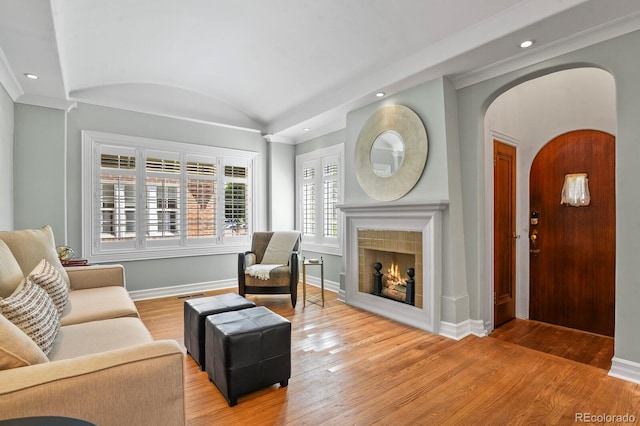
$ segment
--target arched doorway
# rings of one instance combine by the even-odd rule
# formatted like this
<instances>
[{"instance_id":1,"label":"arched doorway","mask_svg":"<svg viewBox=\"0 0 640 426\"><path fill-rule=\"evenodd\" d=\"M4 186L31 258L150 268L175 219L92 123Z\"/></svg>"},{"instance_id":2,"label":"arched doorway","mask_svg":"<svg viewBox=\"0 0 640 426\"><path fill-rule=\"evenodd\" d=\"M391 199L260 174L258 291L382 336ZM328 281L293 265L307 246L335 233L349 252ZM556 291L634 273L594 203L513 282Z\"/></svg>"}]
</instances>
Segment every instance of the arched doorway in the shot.
<instances>
[{"instance_id":1,"label":"arched doorway","mask_svg":"<svg viewBox=\"0 0 640 426\"><path fill-rule=\"evenodd\" d=\"M514 243L516 248L516 284L515 288L516 316L520 318L529 318L529 206L529 170L536 155L543 145L558 135L577 129L596 129L612 134L616 134L615 82L608 72L595 68L580 68L556 72L525 82L506 91L489 106L485 115L485 150L486 238L486 314L485 321L491 330L494 325L494 303L495 298L494 277L494 181L492 163L494 140L505 142L515 147L517 152L516 202Z\"/></svg>"}]
</instances>

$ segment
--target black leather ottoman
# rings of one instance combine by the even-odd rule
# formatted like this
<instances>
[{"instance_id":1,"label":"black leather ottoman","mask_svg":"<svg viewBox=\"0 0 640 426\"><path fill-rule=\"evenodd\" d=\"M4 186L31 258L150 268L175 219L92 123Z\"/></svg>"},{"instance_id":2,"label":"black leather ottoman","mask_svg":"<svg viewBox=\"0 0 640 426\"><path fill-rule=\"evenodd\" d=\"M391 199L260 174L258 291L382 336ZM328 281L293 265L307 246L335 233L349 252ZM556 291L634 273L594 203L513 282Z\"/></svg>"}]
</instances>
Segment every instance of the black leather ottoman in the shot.
<instances>
[{"instance_id":1,"label":"black leather ottoman","mask_svg":"<svg viewBox=\"0 0 640 426\"><path fill-rule=\"evenodd\" d=\"M184 343L187 351L204 372L205 366L205 347L204 343L205 335L205 319L208 315L254 307L255 303L235 293L229 293L216 296L206 297L186 300L184 304Z\"/></svg>"},{"instance_id":2,"label":"black leather ottoman","mask_svg":"<svg viewBox=\"0 0 640 426\"><path fill-rule=\"evenodd\" d=\"M218 387L230 406L236 405L239 396L279 382L281 387L287 386L291 373L291 324L288 320L264 307L256 307L247 309L208 316L205 322L205 346L207 354L205 360L206 371L210 380Z\"/></svg>"}]
</instances>

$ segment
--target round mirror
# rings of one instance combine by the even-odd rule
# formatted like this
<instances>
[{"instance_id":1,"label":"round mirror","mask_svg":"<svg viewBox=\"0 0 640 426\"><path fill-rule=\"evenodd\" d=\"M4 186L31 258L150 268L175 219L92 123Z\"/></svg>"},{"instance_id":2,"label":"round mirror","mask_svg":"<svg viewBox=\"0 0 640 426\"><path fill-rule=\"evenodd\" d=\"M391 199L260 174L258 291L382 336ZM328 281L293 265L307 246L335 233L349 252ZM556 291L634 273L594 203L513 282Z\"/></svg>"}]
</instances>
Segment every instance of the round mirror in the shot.
<instances>
[{"instance_id":1,"label":"round mirror","mask_svg":"<svg viewBox=\"0 0 640 426\"><path fill-rule=\"evenodd\" d=\"M386 105L375 111L364 124L358 136L354 153L355 171L358 182L365 193L375 200L384 201L391 201L399 199L406 195L418 183L426 164L428 153L428 141L425 127L420 118L413 110L401 105Z\"/></svg>"},{"instance_id":2,"label":"round mirror","mask_svg":"<svg viewBox=\"0 0 640 426\"><path fill-rule=\"evenodd\" d=\"M403 163L405 150L405 146L401 136L396 132L392 130L388 130L377 136L372 145L370 155L370 159L373 170L375 174L381 177L388 177L394 175Z\"/></svg>"}]
</instances>

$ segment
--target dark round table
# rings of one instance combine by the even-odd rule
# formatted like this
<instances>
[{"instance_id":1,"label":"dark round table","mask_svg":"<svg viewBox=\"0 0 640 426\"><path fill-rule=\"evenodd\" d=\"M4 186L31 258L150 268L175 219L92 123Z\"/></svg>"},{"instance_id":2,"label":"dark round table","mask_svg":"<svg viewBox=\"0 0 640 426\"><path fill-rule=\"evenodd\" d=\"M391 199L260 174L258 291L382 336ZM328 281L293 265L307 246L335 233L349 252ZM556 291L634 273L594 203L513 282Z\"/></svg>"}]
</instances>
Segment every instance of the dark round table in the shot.
<instances>
[{"instance_id":1,"label":"dark round table","mask_svg":"<svg viewBox=\"0 0 640 426\"><path fill-rule=\"evenodd\" d=\"M39 416L37 417L27 417L12 419L0 420L0 425L3 426L96 426L95 424L84 420L66 417L50 416Z\"/></svg>"}]
</instances>

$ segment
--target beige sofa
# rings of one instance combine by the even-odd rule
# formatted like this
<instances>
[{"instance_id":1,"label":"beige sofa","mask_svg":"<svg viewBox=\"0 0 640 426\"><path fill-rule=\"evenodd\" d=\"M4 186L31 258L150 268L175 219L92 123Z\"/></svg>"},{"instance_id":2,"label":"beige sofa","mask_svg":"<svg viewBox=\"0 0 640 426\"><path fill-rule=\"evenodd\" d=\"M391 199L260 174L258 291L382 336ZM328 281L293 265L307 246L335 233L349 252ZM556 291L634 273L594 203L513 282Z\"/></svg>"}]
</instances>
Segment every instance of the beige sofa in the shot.
<instances>
[{"instance_id":1,"label":"beige sofa","mask_svg":"<svg viewBox=\"0 0 640 426\"><path fill-rule=\"evenodd\" d=\"M126 291L124 268L119 265L63 268L58 260L51 228L47 226L41 229L0 232L0 314L0 348L0 419L46 415L79 418L102 426L119 425L185 425L184 401L183 351L175 340L155 341L139 317L135 305ZM43 350L37 337L32 337L22 323L19 328L2 303L8 306L18 293L26 291L27 287L46 308L33 309L47 312L46 338L53 338L52 343ZM42 275L33 274L45 258L54 269L49 275L62 278L70 287L57 287L64 294L56 296L47 295L26 282ZM63 310L56 311L56 305L51 302L62 297L67 298Z\"/></svg>"}]
</instances>

